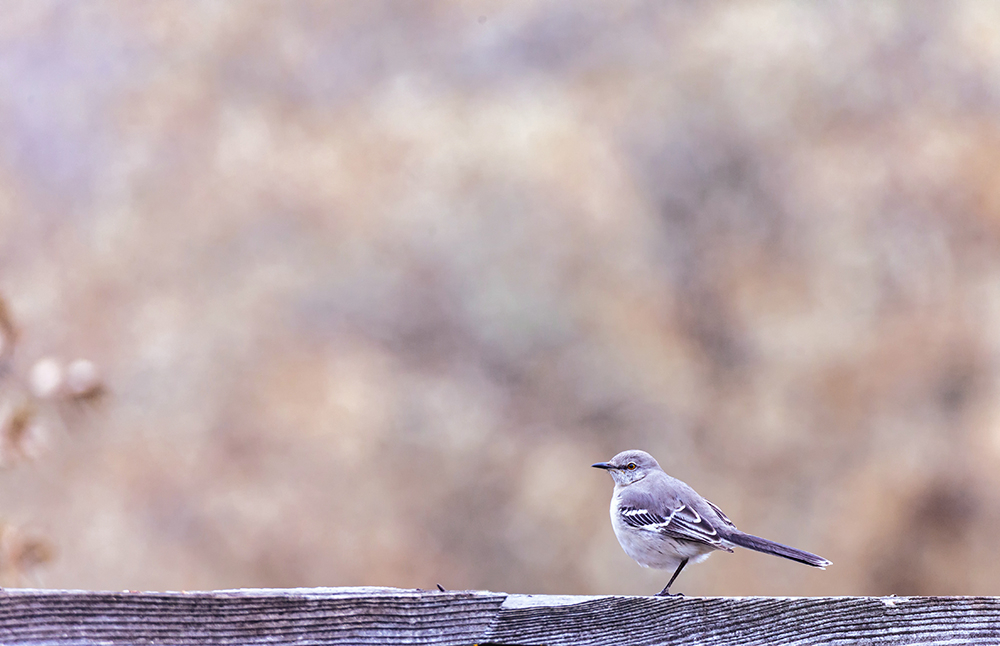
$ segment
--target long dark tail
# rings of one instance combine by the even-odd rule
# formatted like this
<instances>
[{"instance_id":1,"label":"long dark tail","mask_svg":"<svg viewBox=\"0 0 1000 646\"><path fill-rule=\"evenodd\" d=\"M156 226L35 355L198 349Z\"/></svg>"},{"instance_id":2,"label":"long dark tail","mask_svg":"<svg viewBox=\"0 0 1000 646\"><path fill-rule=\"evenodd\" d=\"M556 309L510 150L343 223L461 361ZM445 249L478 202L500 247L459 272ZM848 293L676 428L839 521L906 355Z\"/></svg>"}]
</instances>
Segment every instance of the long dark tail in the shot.
<instances>
[{"instance_id":1,"label":"long dark tail","mask_svg":"<svg viewBox=\"0 0 1000 646\"><path fill-rule=\"evenodd\" d=\"M785 558L822 569L831 564L831 561L814 554L752 535L736 531L734 531L725 536L725 539L736 545L752 550Z\"/></svg>"}]
</instances>

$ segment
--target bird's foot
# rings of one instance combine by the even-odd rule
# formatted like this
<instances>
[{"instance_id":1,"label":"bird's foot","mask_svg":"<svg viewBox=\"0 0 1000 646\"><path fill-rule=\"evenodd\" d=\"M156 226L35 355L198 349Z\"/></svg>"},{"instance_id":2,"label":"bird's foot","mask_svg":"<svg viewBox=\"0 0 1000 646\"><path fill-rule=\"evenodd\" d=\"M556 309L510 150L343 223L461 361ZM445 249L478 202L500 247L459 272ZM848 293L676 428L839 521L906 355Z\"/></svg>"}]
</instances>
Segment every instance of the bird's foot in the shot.
<instances>
[{"instance_id":1,"label":"bird's foot","mask_svg":"<svg viewBox=\"0 0 1000 646\"><path fill-rule=\"evenodd\" d=\"M686 596L682 593L669 593L669 589L665 589L653 596L664 597L683 597Z\"/></svg>"}]
</instances>

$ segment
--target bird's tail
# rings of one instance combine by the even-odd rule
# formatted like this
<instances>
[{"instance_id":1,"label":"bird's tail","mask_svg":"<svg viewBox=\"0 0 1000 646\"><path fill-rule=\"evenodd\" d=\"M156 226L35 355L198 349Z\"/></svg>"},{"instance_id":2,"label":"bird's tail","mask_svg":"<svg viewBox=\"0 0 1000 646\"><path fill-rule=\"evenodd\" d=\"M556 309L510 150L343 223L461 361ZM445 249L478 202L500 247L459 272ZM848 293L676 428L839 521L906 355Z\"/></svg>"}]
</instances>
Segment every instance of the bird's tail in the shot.
<instances>
[{"instance_id":1,"label":"bird's tail","mask_svg":"<svg viewBox=\"0 0 1000 646\"><path fill-rule=\"evenodd\" d=\"M811 553L749 534L735 531L724 537L729 541L734 544L742 547L764 553L782 557L822 569L831 564L831 561Z\"/></svg>"}]
</instances>

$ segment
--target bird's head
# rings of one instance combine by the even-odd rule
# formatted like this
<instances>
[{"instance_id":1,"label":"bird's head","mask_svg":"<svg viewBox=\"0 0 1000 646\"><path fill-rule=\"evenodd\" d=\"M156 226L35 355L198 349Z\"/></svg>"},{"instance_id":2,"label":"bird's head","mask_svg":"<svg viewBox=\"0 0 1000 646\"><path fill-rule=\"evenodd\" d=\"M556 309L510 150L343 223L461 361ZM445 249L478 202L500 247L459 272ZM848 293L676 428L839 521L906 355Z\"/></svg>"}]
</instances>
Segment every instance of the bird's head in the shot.
<instances>
[{"instance_id":1,"label":"bird's head","mask_svg":"<svg viewBox=\"0 0 1000 646\"><path fill-rule=\"evenodd\" d=\"M660 466L650 454L640 450L630 450L619 453L609 461L596 463L591 466L607 470L616 484L624 486L639 481L653 471L660 470Z\"/></svg>"}]
</instances>

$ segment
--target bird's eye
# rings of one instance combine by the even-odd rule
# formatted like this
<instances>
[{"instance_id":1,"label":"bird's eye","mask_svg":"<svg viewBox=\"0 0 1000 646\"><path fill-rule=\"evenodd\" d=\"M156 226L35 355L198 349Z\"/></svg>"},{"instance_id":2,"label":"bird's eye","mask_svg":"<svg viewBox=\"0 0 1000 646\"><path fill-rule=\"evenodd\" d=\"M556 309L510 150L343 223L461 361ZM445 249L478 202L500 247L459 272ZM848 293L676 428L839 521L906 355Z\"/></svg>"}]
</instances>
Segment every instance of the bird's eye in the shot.
<instances>
[{"instance_id":1,"label":"bird's eye","mask_svg":"<svg viewBox=\"0 0 1000 646\"><path fill-rule=\"evenodd\" d=\"M627 469L631 471L636 469L638 467L637 466L634 462L630 462L626 467Z\"/></svg>"}]
</instances>

